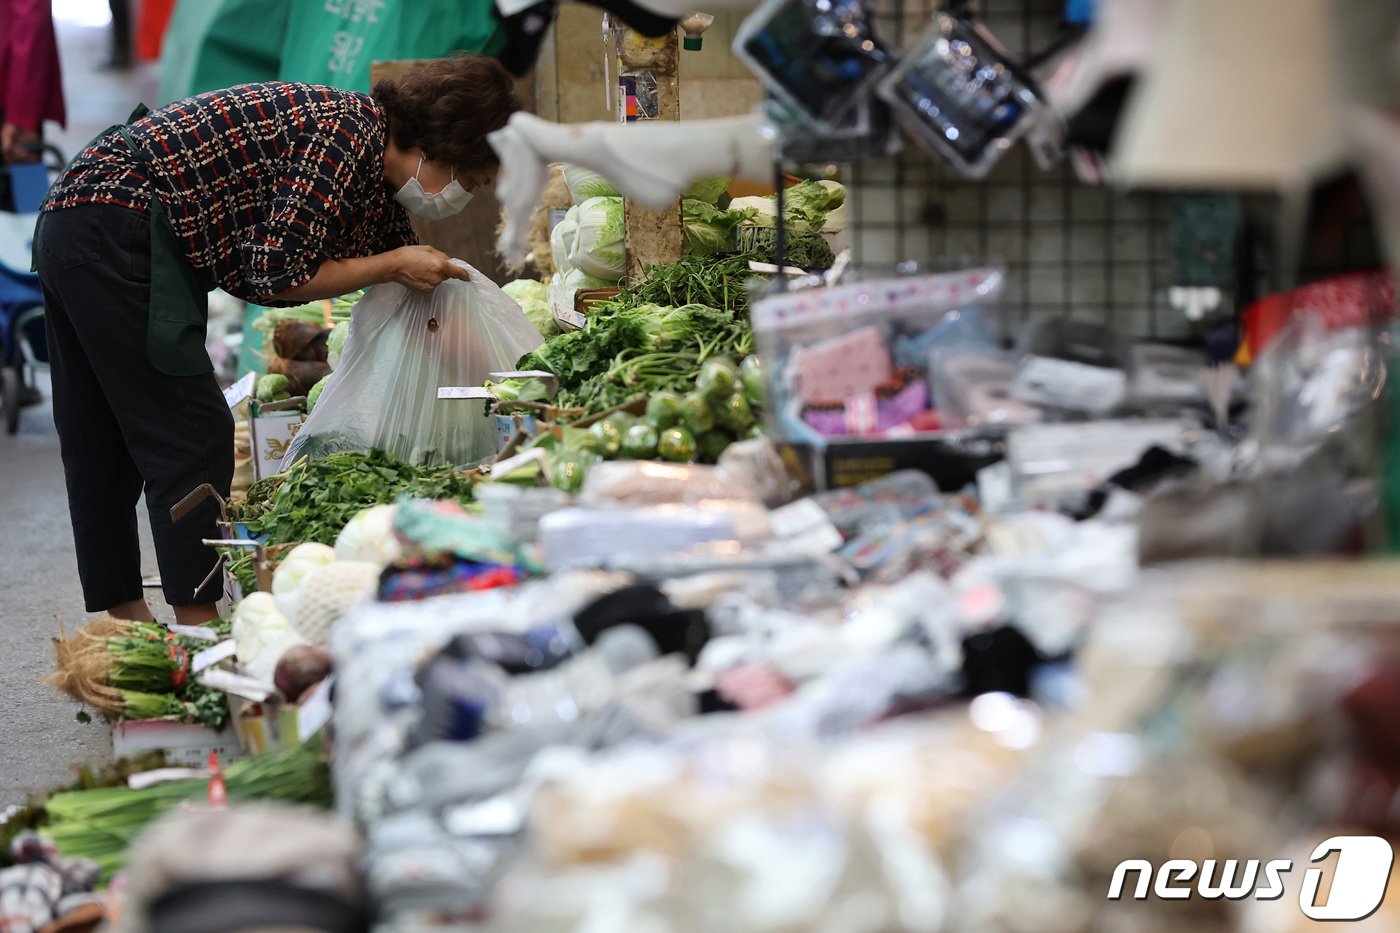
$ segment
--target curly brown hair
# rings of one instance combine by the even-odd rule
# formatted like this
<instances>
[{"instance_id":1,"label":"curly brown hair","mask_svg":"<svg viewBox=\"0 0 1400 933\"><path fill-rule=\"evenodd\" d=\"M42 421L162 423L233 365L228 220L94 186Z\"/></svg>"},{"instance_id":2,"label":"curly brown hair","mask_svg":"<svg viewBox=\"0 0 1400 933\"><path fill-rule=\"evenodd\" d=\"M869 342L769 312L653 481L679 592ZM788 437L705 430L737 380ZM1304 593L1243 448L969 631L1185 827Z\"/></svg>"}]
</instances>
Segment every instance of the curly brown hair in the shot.
<instances>
[{"instance_id":1,"label":"curly brown hair","mask_svg":"<svg viewBox=\"0 0 1400 933\"><path fill-rule=\"evenodd\" d=\"M420 147L429 160L453 166L460 173L495 169L500 161L484 137L503 126L520 107L510 75L494 58L461 52L451 57L427 62L397 80L379 81L372 94L388 115L390 137L401 150Z\"/></svg>"}]
</instances>

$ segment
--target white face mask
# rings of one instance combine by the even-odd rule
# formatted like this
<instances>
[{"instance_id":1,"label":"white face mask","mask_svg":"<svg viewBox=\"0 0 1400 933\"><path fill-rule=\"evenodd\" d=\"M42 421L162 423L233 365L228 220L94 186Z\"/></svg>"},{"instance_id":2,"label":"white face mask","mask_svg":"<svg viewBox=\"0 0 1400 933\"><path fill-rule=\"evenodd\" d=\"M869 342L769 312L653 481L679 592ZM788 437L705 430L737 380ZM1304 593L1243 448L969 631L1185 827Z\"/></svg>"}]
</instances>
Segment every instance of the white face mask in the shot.
<instances>
[{"instance_id":1,"label":"white face mask","mask_svg":"<svg viewBox=\"0 0 1400 933\"><path fill-rule=\"evenodd\" d=\"M472 199L473 195L455 180L455 169L451 181L439 192L430 195L424 190L418 178L424 159L420 158L420 162L417 172L394 194L394 199L411 213L432 220L442 219L460 212Z\"/></svg>"}]
</instances>

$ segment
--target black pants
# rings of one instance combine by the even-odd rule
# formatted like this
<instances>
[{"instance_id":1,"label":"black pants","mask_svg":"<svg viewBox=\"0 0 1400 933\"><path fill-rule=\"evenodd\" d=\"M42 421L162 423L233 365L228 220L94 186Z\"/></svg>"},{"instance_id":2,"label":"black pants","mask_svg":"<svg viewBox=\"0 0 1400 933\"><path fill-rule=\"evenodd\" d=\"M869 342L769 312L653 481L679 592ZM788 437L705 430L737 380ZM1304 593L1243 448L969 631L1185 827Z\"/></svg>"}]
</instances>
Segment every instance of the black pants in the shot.
<instances>
[{"instance_id":1,"label":"black pants","mask_svg":"<svg viewBox=\"0 0 1400 933\"><path fill-rule=\"evenodd\" d=\"M233 470L232 418L214 375L175 378L159 372L146 353L150 278L149 220L143 213L115 206L85 205L45 214L36 250L45 303L53 383L54 414L60 440L81 581L87 610L99 611L142 597L136 504L145 491L166 601L175 607L215 602L223 588L218 580L197 594L196 589L218 561L201 539L216 536L217 506L210 500L179 524L172 523L168 509L203 482L228 495Z\"/></svg>"}]
</instances>

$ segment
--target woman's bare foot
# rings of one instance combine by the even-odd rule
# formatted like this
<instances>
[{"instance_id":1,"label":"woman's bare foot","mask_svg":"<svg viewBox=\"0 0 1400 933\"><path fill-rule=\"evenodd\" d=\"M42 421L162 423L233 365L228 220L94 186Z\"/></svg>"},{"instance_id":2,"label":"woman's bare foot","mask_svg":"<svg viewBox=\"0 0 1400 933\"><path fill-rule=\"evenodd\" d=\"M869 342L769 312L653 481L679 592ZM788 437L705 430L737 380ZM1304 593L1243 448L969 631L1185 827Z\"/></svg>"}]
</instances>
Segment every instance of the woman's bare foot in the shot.
<instances>
[{"instance_id":1,"label":"woman's bare foot","mask_svg":"<svg viewBox=\"0 0 1400 933\"><path fill-rule=\"evenodd\" d=\"M141 622L155 622L155 617L145 600L141 599L124 603L110 608L107 613L114 618L122 620Z\"/></svg>"},{"instance_id":2,"label":"woman's bare foot","mask_svg":"<svg viewBox=\"0 0 1400 933\"><path fill-rule=\"evenodd\" d=\"M215 604L206 604L195 606L181 606L173 607L177 624L193 626L205 624L220 617Z\"/></svg>"}]
</instances>

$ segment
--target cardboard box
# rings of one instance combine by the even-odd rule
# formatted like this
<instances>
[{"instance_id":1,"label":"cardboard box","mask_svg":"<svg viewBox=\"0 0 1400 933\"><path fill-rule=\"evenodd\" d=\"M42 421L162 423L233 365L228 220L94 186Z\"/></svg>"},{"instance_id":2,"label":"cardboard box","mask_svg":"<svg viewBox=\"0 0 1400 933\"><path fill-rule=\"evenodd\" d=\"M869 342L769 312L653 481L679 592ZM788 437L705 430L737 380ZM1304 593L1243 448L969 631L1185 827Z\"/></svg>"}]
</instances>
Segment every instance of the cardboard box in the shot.
<instances>
[{"instance_id":1,"label":"cardboard box","mask_svg":"<svg viewBox=\"0 0 1400 933\"><path fill-rule=\"evenodd\" d=\"M304 399L291 399L283 402L251 405L249 419L255 480L276 474L291 443L305 421Z\"/></svg>"},{"instance_id":2,"label":"cardboard box","mask_svg":"<svg viewBox=\"0 0 1400 933\"><path fill-rule=\"evenodd\" d=\"M974 482L978 471L1004 458L1004 447L1000 442L980 439L971 443L961 443L946 438L930 437L892 440L850 441L833 442L822 447L788 442L775 442L776 446L789 472L806 492L850 487L875 480L899 470L914 469L929 475L943 492L955 492Z\"/></svg>"},{"instance_id":3,"label":"cardboard box","mask_svg":"<svg viewBox=\"0 0 1400 933\"><path fill-rule=\"evenodd\" d=\"M217 732L202 726L163 720L138 720L115 724L112 737L113 756L119 759L153 751L162 751L171 764L198 767L205 765L211 752L217 752L221 763L241 757L244 751L233 728L229 727Z\"/></svg>"},{"instance_id":4,"label":"cardboard box","mask_svg":"<svg viewBox=\"0 0 1400 933\"><path fill-rule=\"evenodd\" d=\"M238 743L244 752L251 754L260 754L297 745L297 707L270 701L261 703L254 703L240 697L230 696L231 722Z\"/></svg>"},{"instance_id":5,"label":"cardboard box","mask_svg":"<svg viewBox=\"0 0 1400 933\"><path fill-rule=\"evenodd\" d=\"M518 434L523 434L527 438L533 437L539 433L539 420L535 415L521 414L493 414L492 418L497 444L498 452L504 450Z\"/></svg>"},{"instance_id":6,"label":"cardboard box","mask_svg":"<svg viewBox=\"0 0 1400 933\"><path fill-rule=\"evenodd\" d=\"M250 754L256 754L298 746L320 731L330 721L332 710L330 699L333 675L303 695L301 705L282 702L275 696L264 702L255 702L233 695L229 696L233 727L242 750Z\"/></svg>"}]
</instances>

